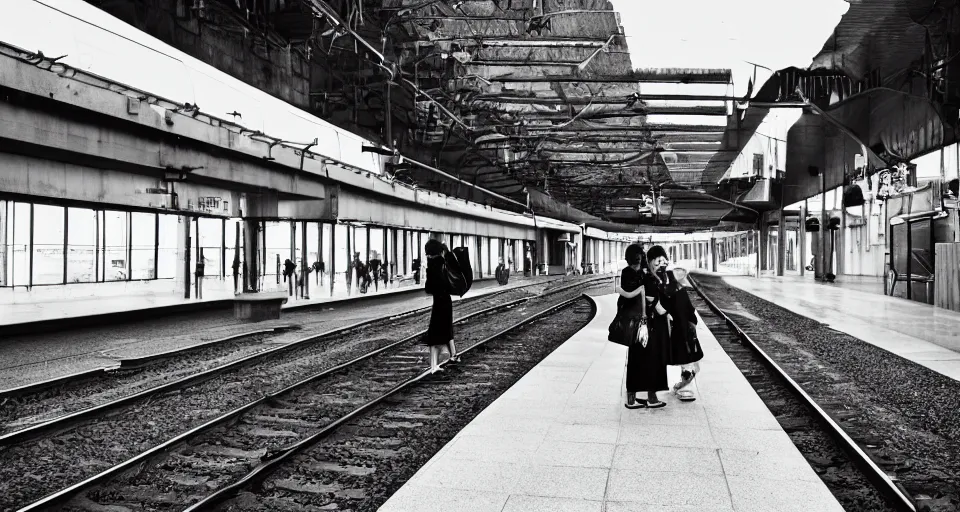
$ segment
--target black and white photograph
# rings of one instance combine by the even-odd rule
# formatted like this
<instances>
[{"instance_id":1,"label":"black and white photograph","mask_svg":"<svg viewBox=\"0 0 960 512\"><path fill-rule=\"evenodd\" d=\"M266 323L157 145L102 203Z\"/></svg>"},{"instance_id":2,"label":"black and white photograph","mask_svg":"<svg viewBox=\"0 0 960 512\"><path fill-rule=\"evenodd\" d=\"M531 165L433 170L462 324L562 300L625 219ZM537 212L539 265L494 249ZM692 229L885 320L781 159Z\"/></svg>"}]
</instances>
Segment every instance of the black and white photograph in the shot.
<instances>
[{"instance_id":1,"label":"black and white photograph","mask_svg":"<svg viewBox=\"0 0 960 512\"><path fill-rule=\"evenodd\" d=\"M0 512L960 512L960 0L2 0L0 4Z\"/></svg>"}]
</instances>

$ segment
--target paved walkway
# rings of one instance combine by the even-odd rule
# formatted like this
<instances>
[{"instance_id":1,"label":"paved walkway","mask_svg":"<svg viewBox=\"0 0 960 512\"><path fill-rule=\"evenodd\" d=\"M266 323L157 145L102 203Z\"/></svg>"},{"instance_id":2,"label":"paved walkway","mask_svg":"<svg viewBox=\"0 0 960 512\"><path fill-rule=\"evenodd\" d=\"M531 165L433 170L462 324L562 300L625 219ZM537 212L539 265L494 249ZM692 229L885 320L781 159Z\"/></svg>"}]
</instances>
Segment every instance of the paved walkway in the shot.
<instances>
[{"instance_id":1,"label":"paved walkway","mask_svg":"<svg viewBox=\"0 0 960 512\"><path fill-rule=\"evenodd\" d=\"M680 404L672 395L662 394L669 406L658 410L628 410L623 407L626 348L605 341L607 327L615 311L616 295L598 296L599 311L594 321L555 351L479 415L383 505L381 512L526 512L545 511L624 512L733 511L830 512L843 510L703 323L698 331L706 355L697 384L698 401ZM680 377L671 367L671 383Z\"/></svg>"},{"instance_id":2,"label":"paved walkway","mask_svg":"<svg viewBox=\"0 0 960 512\"><path fill-rule=\"evenodd\" d=\"M960 313L913 301L836 285L827 285L809 280L801 280L792 278L723 276L724 281L760 298L822 323L956 380L960 380ZM844 275L837 278L842 282Z\"/></svg>"}]
</instances>

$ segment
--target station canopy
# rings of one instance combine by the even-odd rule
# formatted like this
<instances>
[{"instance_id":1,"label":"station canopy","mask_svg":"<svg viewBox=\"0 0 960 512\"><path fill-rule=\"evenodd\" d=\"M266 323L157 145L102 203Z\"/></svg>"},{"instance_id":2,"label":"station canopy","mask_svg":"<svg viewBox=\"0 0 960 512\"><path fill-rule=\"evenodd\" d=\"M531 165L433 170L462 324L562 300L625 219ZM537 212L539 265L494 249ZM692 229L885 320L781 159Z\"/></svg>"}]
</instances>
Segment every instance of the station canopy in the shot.
<instances>
[{"instance_id":1,"label":"station canopy","mask_svg":"<svg viewBox=\"0 0 960 512\"><path fill-rule=\"evenodd\" d=\"M265 30L311 58L313 106L324 118L395 148L406 157L390 169L396 178L439 191L508 208L515 207L472 189L471 184L530 206L540 214L627 231L713 227L723 220L756 219L717 193L715 177L703 171L736 158L722 141L737 111L729 69L633 69L619 15L608 0L278 0L251 2L260 8L251 10L242 0L218 0L223 10L247 15L217 18L222 25L262 19ZM456 181L411 163L411 158L462 180Z\"/></svg>"}]
</instances>

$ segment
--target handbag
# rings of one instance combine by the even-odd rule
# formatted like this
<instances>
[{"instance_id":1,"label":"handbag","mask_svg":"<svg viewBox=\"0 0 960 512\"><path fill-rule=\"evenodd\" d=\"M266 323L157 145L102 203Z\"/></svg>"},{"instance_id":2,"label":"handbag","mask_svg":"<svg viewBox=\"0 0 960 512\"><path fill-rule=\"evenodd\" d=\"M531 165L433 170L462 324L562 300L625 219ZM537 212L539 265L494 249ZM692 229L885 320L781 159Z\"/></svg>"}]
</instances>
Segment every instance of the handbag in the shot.
<instances>
[{"instance_id":1,"label":"handbag","mask_svg":"<svg viewBox=\"0 0 960 512\"><path fill-rule=\"evenodd\" d=\"M626 316L621 308L608 328L608 341L621 345L629 347L631 344L640 343L645 347L648 339L648 333L646 325L641 316L633 317ZM630 336L636 328L636 336Z\"/></svg>"}]
</instances>

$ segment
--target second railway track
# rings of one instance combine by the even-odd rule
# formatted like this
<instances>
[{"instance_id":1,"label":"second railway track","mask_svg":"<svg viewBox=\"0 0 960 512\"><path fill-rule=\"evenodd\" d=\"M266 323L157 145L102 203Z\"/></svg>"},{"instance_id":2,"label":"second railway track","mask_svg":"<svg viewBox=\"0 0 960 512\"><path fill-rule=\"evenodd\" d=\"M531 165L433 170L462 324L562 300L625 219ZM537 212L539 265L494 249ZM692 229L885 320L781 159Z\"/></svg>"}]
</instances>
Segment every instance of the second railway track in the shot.
<instances>
[{"instance_id":1,"label":"second railway track","mask_svg":"<svg viewBox=\"0 0 960 512\"><path fill-rule=\"evenodd\" d=\"M286 352L281 357L215 376L198 385L155 395L91 423L55 430L40 439L7 447L0 454L4 463L0 473L0 508L23 506L83 478L111 477L132 466L117 467L118 462L131 461L130 455L154 449L143 461L166 450L157 442L205 424L204 431L220 423L210 418L227 421L236 414L259 407L276 408L277 397L266 399L266 395L305 380L305 374L323 381L335 411L338 400L344 400L343 408L355 404L356 392L349 389L356 367L374 368L373 360L384 366L382 373L362 395L383 391L383 387L426 367L424 351L415 345L420 332L393 332L375 337L363 332L353 334L333 347L306 347ZM581 289L601 281L588 280L557 288L543 295L512 301L477 311L457 322L470 321L469 328L458 327L458 344L470 344L496 330L497 326L519 322L541 308L579 294ZM248 435L265 434L275 440L266 450L277 449L306 426L299 420L288 422L280 415L263 414L267 426L255 427ZM40 503L30 510L46 509L74 490L50 502ZM482 316L493 311L503 311L494 319ZM337 366L337 362L353 359L353 364ZM324 417L316 416L306 422L322 421ZM247 456L259 457L267 454L258 452ZM316 368L327 368L320 377ZM357 360L357 353L367 356ZM374 357L370 351L380 351Z\"/></svg>"},{"instance_id":2,"label":"second railway track","mask_svg":"<svg viewBox=\"0 0 960 512\"><path fill-rule=\"evenodd\" d=\"M427 307L376 317L313 334L309 333L313 323L309 321L283 327L257 330L245 335L236 335L217 343L208 343L136 360L134 365L121 360L120 367L113 370L80 375L75 379L66 378L53 385L27 386L16 393L0 398L0 445L8 444L43 429L45 424L55 423L71 415L76 420L97 413L96 409L123 405L126 400L133 400L156 392L186 385L210 375L306 344L317 343L361 329L367 329L393 322L392 327L400 331L421 324L429 313ZM532 285L516 287L454 302L456 314L464 315L497 304L535 296L537 290L545 288L543 282ZM554 281L546 284L545 291L555 288L562 288L570 283Z\"/></svg>"},{"instance_id":3,"label":"second railway track","mask_svg":"<svg viewBox=\"0 0 960 512\"><path fill-rule=\"evenodd\" d=\"M917 508L913 500L901 486L888 476L810 395L769 355L752 338L749 331L739 325L703 292L696 279L691 278L696 295L691 297L705 323L777 419L807 460L846 510L860 512L916 512Z\"/></svg>"}]
</instances>

